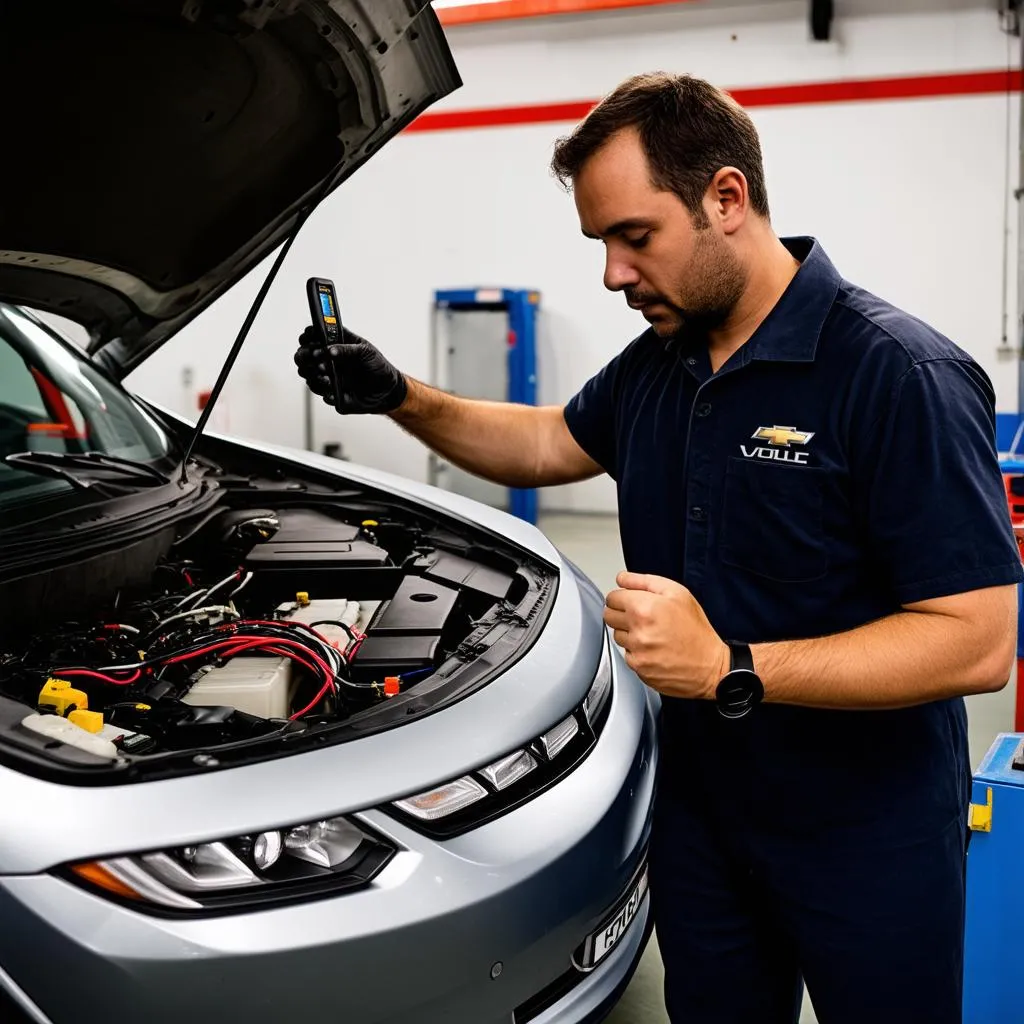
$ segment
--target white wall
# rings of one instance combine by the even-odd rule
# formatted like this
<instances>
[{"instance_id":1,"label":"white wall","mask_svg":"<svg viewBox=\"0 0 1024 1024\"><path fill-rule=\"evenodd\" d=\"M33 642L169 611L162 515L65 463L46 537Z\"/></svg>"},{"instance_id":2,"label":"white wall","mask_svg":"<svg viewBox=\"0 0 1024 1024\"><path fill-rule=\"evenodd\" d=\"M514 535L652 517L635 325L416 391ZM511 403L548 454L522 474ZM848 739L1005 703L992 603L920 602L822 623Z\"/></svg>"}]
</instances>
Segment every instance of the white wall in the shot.
<instances>
[{"instance_id":1,"label":"white wall","mask_svg":"<svg viewBox=\"0 0 1024 1024\"><path fill-rule=\"evenodd\" d=\"M561 403L646 324L601 287L601 247L581 237L572 204L546 169L553 141L569 124L540 125L407 134L395 140L325 204L301 233L226 389L226 425L234 432L300 446L302 439L302 390L291 365L294 341L306 320L303 281L313 273L336 279L347 325L371 338L408 374L427 376L430 299L434 288L485 284L537 288L542 292L541 399ZM779 232L817 235L844 274L931 322L975 355L996 380L1000 410L1016 411L1016 367L995 357L1000 338L1007 153L1016 154L1016 95L751 109L762 136L774 225ZM929 0L839 0L833 42L809 41L806 2L709 0L639 11L450 29L449 38L466 85L436 110L596 98L631 73L659 68L700 74L725 87L1001 68L1014 57L992 4ZM182 410L194 404L194 391L210 385L258 284L252 274L130 379L137 391ZM425 450L389 423L375 418L339 418L323 407L317 414L317 443L340 439L350 457L424 480ZM541 501L550 509L613 510L612 483L605 479L546 492ZM196 383L187 394L180 379L183 365L193 368ZM1011 299L1015 296L1015 259L1010 265Z\"/></svg>"}]
</instances>

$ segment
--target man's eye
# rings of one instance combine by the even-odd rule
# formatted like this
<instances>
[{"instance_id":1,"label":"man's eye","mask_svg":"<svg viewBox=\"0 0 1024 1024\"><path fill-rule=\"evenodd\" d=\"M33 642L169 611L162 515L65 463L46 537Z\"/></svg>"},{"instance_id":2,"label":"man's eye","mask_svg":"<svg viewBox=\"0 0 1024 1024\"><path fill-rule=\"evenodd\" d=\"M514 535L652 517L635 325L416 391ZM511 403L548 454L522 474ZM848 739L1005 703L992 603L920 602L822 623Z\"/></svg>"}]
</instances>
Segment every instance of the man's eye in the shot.
<instances>
[{"instance_id":1,"label":"man's eye","mask_svg":"<svg viewBox=\"0 0 1024 1024\"><path fill-rule=\"evenodd\" d=\"M641 249L645 247L649 240L650 236L650 232L646 232L641 235L633 237L627 236L625 239L630 246L635 249Z\"/></svg>"}]
</instances>

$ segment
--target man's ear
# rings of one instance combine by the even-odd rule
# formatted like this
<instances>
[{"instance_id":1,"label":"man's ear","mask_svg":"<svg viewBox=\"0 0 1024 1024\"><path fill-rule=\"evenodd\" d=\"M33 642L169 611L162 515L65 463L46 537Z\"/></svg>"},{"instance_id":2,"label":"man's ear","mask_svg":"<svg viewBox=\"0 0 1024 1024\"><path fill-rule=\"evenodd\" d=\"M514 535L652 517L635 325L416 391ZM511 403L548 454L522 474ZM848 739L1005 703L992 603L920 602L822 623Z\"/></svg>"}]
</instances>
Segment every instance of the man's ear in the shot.
<instances>
[{"instance_id":1,"label":"man's ear","mask_svg":"<svg viewBox=\"0 0 1024 1024\"><path fill-rule=\"evenodd\" d=\"M744 174L736 167L723 167L716 172L705 195L705 206L712 220L720 224L725 234L731 234L741 227L749 212L749 193L747 181Z\"/></svg>"}]
</instances>

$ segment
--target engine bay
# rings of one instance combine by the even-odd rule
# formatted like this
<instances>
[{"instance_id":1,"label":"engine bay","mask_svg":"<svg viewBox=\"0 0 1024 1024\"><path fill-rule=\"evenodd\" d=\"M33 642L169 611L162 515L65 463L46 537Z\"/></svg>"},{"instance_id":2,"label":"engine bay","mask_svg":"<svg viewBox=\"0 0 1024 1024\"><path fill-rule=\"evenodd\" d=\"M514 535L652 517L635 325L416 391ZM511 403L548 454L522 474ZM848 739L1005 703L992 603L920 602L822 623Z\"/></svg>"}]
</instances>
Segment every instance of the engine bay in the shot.
<instances>
[{"instance_id":1,"label":"engine bay","mask_svg":"<svg viewBox=\"0 0 1024 1024\"><path fill-rule=\"evenodd\" d=\"M186 755L196 766L221 764L227 749L363 722L404 702L405 719L443 699L452 681L480 679L522 644L552 582L551 574L440 524L382 506L331 501L310 492L284 496L279 488L246 499L221 482L226 499L198 523L183 527L142 586L123 587L72 620L49 623L29 636L0 635L0 727L8 737L44 745L50 755L77 764L131 765Z\"/></svg>"}]
</instances>

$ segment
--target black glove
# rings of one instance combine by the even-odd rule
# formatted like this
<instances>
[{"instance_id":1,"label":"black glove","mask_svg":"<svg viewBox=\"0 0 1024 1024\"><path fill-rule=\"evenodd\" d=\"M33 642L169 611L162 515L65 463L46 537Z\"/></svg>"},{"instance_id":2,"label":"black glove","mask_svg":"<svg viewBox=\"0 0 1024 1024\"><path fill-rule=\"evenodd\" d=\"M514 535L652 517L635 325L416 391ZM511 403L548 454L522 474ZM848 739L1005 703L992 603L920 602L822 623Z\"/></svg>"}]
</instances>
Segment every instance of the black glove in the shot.
<instances>
[{"instance_id":1,"label":"black glove","mask_svg":"<svg viewBox=\"0 0 1024 1024\"><path fill-rule=\"evenodd\" d=\"M407 394L406 379L372 343L343 328L341 343L324 348L319 332L311 325L302 332L294 359L300 375L312 392L323 397L324 401L342 414L387 413L399 408ZM335 378L338 382L340 394L335 394Z\"/></svg>"}]
</instances>

